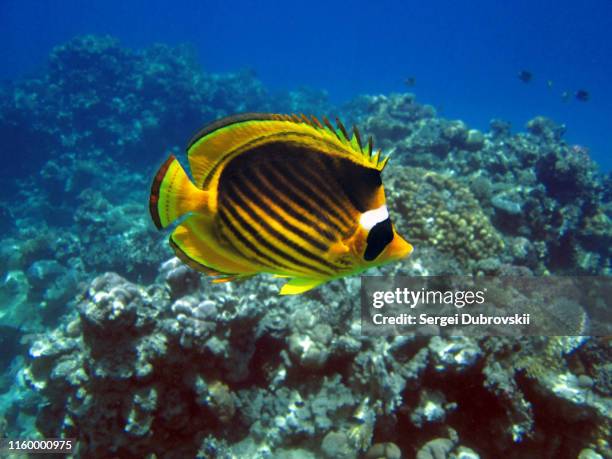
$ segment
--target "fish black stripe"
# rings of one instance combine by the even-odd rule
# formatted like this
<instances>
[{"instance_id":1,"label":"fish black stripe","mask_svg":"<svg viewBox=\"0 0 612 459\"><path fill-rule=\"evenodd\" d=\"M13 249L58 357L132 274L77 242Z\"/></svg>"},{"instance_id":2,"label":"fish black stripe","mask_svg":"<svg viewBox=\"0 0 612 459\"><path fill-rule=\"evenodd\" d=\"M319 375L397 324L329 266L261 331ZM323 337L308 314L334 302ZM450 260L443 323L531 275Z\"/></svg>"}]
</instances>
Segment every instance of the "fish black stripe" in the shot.
<instances>
[{"instance_id":1,"label":"fish black stripe","mask_svg":"<svg viewBox=\"0 0 612 459\"><path fill-rule=\"evenodd\" d=\"M302 177L306 167L306 161L298 162L286 161L284 162L276 162L274 170L276 178L281 177L294 189L294 191L302 196L311 197L317 197L321 195L321 190L314 187L306 180ZM333 211L333 204L324 199L315 199L312 206L317 210L317 217L321 219L326 219L328 214ZM338 216L335 216L341 225L347 226L346 222Z\"/></svg>"},{"instance_id":2,"label":"fish black stripe","mask_svg":"<svg viewBox=\"0 0 612 459\"><path fill-rule=\"evenodd\" d=\"M345 213L349 222L351 221L350 212L346 204L337 194L341 189L335 177L335 170L332 168L334 164L329 159L323 160L322 158L319 159L314 159L318 166L316 170L311 167L303 169L304 174L309 174L309 178L316 183L319 188L326 191L326 195L335 205L339 209ZM336 190L334 190L330 187L330 183L335 183ZM326 172L328 177L323 179L322 171Z\"/></svg>"},{"instance_id":3,"label":"fish black stripe","mask_svg":"<svg viewBox=\"0 0 612 459\"><path fill-rule=\"evenodd\" d=\"M248 224L241 217L231 206L227 206L227 212L224 208L220 209L219 214L221 220L227 229L232 233L233 237L246 247L249 250L259 259L250 260L268 267L274 267L279 266L288 269L290 268L264 253L255 246L249 239L244 236L243 232L248 231L243 228ZM232 216L232 217L242 228L236 227L227 214L229 212ZM253 235L257 235L254 231Z\"/></svg>"},{"instance_id":4,"label":"fish black stripe","mask_svg":"<svg viewBox=\"0 0 612 459\"><path fill-rule=\"evenodd\" d=\"M246 212L252 220L258 222L267 233L270 236L299 253L304 257L320 264L332 270L332 271L325 270L297 259L293 256L278 249L267 241L265 241L267 246L273 251L287 260L299 266L307 267L316 272L327 274L332 274L339 268L326 260L306 250L302 247L289 239L284 235L273 228L265 219L261 219L253 209L240 195L240 192L233 183L228 188L229 198L235 202L237 206Z\"/></svg>"},{"instance_id":5,"label":"fish black stripe","mask_svg":"<svg viewBox=\"0 0 612 459\"><path fill-rule=\"evenodd\" d=\"M250 154L242 154L235 157L226 164L226 168L222 171L219 184L221 194L225 184L233 182L241 171L254 169L268 171L264 176L269 176L272 183L282 181L284 186L292 189L294 200L297 204L301 204L305 212L312 214L320 222L326 223L326 226L332 226L344 236L353 229L356 223L353 218L354 210L351 205L351 200L344 194L336 176L341 165L332 159L294 142L273 141L268 143L256 146L249 150L248 146L241 147L244 151L248 150Z\"/></svg>"},{"instance_id":6,"label":"fish black stripe","mask_svg":"<svg viewBox=\"0 0 612 459\"><path fill-rule=\"evenodd\" d=\"M253 179L252 170L244 172L241 182L245 186L240 189L247 198L264 211L264 213L282 225L288 231L305 241L318 250L325 253L330 247L285 219L275 210L269 206L266 200L262 199L262 187L260 183ZM275 201L274 195L268 197Z\"/></svg>"},{"instance_id":7,"label":"fish black stripe","mask_svg":"<svg viewBox=\"0 0 612 459\"><path fill-rule=\"evenodd\" d=\"M235 220L243 228L236 228L236 231L241 232L250 232L256 240L258 244L265 247L271 252L278 255L294 264L294 266L288 265L277 259L262 252L256 248L253 250L263 255L262 256L271 261L272 265L271 267L280 267L288 270L289 271L297 271L309 275L313 272L313 267L307 266L290 256L278 251L278 249L263 238L259 232L254 230L249 223L244 220L244 218L235 209L239 206L230 199L226 197L224 205ZM295 267L295 265L305 268L301 270ZM241 241L246 237L242 234L241 234ZM314 271L319 272L319 270Z\"/></svg>"},{"instance_id":8,"label":"fish black stripe","mask_svg":"<svg viewBox=\"0 0 612 459\"><path fill-rule=\"evenodd\" d=\"M309 266L304 270L300 270L295 267L282 262L258 249L243 233L252 234L258 244L267 248L272 252L279 254L278 250L262 237L259 232L254 230L251 226L236 210L237 204L229 199L225 207L240 227L234 226L227 215L220 216L225 219L225 224L229 223L228 228L237 239L250 249L258 256L269 261L268 263L261 263L271 268L276 268L280 267L289 271L297 271L305 274L309 274L313 271Z\"/></svg>"},{"instance_id":9,"label":"fish black stripe","mask_svg":"<svg viewBox=\"0 0 612 459\"><path fill-rule=\"evenodd\" d=\"M328 163L328 170L331 170L338 186L343 192L351 206L359 212L364 212L369 210L373 198L382 184L380 173L377 169L358 165L344 158L325 158Z\"/></svg>"},{"instance_id":10,"label":"fish black stripe","mask_svg":"<svg viewBox=\"0 0 612 459\"><path fill-rule=\"evenodd\" d=\"M345 229L337 223L329 218L322 211L322 206L312 200L309 196L308 192L300 190L295 182L290 179L289 174L280 172L264 164L263 167L263 172L272 182L273 186L286 196L299 207L314 217L317 221L328 224L341 234L345 234ZM338 222L343 222L339 218Z\"/></svg>"},{"instance_id":11,"label":"fish black stripe","mask_svg":"<svg viewBox=\"0 0 612 459\"><path fill-rule=\"evenodd\" d=\"M281 266L288 269L288 266L283 265L280 261L261 251L245 234L252 234L259 244L262 242L258 236L258 234L240 214L235 209L235 204L230 201L220 209L219 214L222 221L235 239L242 244L256 256L262 259L256 261L269 267ZM237 223L235 225L232 219Z\"/></svg>"},{"instance_id":12,"label":"fish black stripe","mask_svg":"<svg viewBox=\"0 0 612 459\"><path fill-rule=\"evenodd\" d=\"M254 171L253 183L257 188L265 192L267 197L274 200L277 205L286 213L297 220L311 227L316 228L317 232L329 242L333 242L338 239L337 234L322 225L328 223L321 220L316 220L312 214L308 213L306 208L302 214L295 210L295 205L288 198L288 197L280 187L273 185L268 177L263 176L259 170Z\"/></svg>"},{"instance_id":13,"label":"fish black stripe","mask_svg":"<svg viewBox=\"0 0 612 459\"><path fill-rule=\"evenodd\" d=\"M256 203L248 199L244 192L235 186L232 189L232 197L241 200L238 204L249 216L252 219L261 225L262 229L270 237L299 253L303 257L315 263L333 270L335 270L339 267L329 262L326 259L310 251L295 241L289 238L281 231L277 230L274 226L269 223L268 216L262 207L258 209L264 214L264 219L259 215L254 207L258 207ZM330 272L324 271L314 265L308 265L313 269L330 274ZM290 253L283 252L285 255L293 257ZM307 264L304 260L300 261L303 265Z\"/></svg>"},{"instance_id":14,"label":"fish black stripe","mask_svg":"<svg viewBox=\"0 0 612 459\"><path fill-rule=\"evenodd\" d=\"M307 181L302 175L302 171L287 170L285 177L290 186L297 192L311 200L316 209L321 221L332 225L344 236L352 226L337 210L328 198L326 193L322 192L321 188L318 188Z\"/></svg>"},{"instance_id":15,"label":"fish black stripe","mask_svg":"<svg viewBox=\"0 0 612 459\"><path fill-rule=\"evenodd\" d=\"M333 195L333 191L330 191L327 187L323 188L324 193L321 192L321 187L326 186L318 180L317 186L313 185L314 177L317 174L312 174L308 177L304 177L307 172L307 168L305 168L298 171L293 168L288 169L291 173L293 178L292 183L301 188L305 194L308 194L321 197L319 205L324 208L325 212L337 219L344 227L343 232L352 227L350 216L343 215L339 213L337 207L333 206L334 200L330 195ZM330 199L331 203L324 198Z\"/></svg>"},{"instance_id":16,"label":"fish black stripe","mask_svg":"<svg viewBox=\"0 0 612 459\"><path fill-rule=\"evenodd\" d=\"M350 225L350 213L344 202L337 195L340 189L335 178L334 170L330 170L328 161L324 161L323 158L319 158L313 157L312 162L302 162L298 171L292 170L297 175L306 180L307 183L314 185L319 195L322 192L330 200L333 208L341 210L346 214L345 224Z\"/></svg>"}]
</instances>

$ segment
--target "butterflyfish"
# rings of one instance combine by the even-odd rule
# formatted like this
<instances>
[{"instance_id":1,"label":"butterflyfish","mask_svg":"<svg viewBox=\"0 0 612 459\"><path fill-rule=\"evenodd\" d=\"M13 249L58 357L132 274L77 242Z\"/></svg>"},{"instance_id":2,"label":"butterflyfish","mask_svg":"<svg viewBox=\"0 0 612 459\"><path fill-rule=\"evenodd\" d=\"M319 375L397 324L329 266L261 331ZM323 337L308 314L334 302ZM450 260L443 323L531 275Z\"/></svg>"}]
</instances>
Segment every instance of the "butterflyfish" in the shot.
<instances>
[{"instance_id":1,"label":"butterflyfish","mask_svg":"<svg viewBox=\"0 0 612 459\"><path fill-rule=\"evenodd\" d=\"M224 118L202 129L188 144L187 155L193 182L173 154L166 160L155 176L151 188L149 203L151 218L159 230L178 223L168 241L179 258L193 268L214 277L213 282L229 281L265 273L289 279L279 294L299 294L331 280L359 273L369 268L401 259L412 253L412 246L397 233L389 216L381 175L389 157L381 158L381 150L373 151L371 138L364 144L356 127L350 135L339 120L335 127L328 119L293 115L251 113Z\"/></svg>"}]
</instances>

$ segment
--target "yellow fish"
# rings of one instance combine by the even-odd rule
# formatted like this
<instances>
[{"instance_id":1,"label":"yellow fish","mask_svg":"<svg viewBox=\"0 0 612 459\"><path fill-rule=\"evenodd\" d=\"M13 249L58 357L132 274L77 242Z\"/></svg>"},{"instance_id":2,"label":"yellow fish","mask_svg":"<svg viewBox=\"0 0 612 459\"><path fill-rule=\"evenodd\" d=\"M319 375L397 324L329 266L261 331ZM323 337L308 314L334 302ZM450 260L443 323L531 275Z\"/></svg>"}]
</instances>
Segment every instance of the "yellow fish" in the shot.
<instances>
[{"instance_id":1,"label":"yellow fish","mask_svg":"<svg viewBox=\"0 0 612 459\"><path fill-rule=\"evenodd\" d=\"M180 259L195 269L217 278L212 282L222 282L264 273L291 278L281 289L280 294L299 294L330 280L359 273L369 268L403 258L412 252L412 246L396 233L387 210L381 173L389 158L380 159L380 150L373 154L371 137L364 146L355 127L351 137L339 120L336 128L324 117L322 124L317 118L293 115L250 113L222 119L204 128L190 142L187 152L193 183L175 157L171 155L157 173L152 184L149 204L151 217L160 230L186 216L170 235L170 244Z\"/></svg>"}]
</instances>

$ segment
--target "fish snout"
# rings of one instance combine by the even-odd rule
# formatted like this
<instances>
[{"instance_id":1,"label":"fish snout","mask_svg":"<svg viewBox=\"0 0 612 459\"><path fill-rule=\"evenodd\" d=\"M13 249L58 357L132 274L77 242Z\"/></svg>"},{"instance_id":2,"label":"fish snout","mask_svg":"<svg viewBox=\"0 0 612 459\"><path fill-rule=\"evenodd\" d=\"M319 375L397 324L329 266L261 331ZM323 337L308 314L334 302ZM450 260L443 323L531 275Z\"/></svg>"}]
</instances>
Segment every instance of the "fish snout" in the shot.
<instances>
[{"instance_id":1,"label":"fish snout","mask_svg":"<svg viewBox=\"0 0 612 459\"><path fill-rule=\"evenodd\" d=\"M398 260L403 258L411 254L413 250L413 246L408 242L396 233L395 232L393 239L387 248L387 255L388 259L393 260Z\"/></svg>"}]
</instances>

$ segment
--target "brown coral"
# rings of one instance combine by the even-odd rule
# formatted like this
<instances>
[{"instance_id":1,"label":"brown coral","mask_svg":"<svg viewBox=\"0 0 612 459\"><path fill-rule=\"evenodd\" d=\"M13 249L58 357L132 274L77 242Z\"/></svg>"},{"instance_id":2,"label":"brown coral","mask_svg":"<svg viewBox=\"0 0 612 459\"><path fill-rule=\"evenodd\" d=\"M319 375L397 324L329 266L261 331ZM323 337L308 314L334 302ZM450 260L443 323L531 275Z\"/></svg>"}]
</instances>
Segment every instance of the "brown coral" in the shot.
<instances>
[{"instance_id":1,"label":"brown coral","mask_svg":"<svg viewBox=\"0 0 612 459\"><path fill-rule=\"evenodd\" d=\"M491 257L497 257L504 247L504 242L483 211L478 202L468 188L446 176L419 168L394 166L385 171L384 179L391 211L397 230L416 246L420 244L435 247L442 252L452 255L463 265L469 269L473 268L476 261Z\"/></svg>"}]
</instances>

